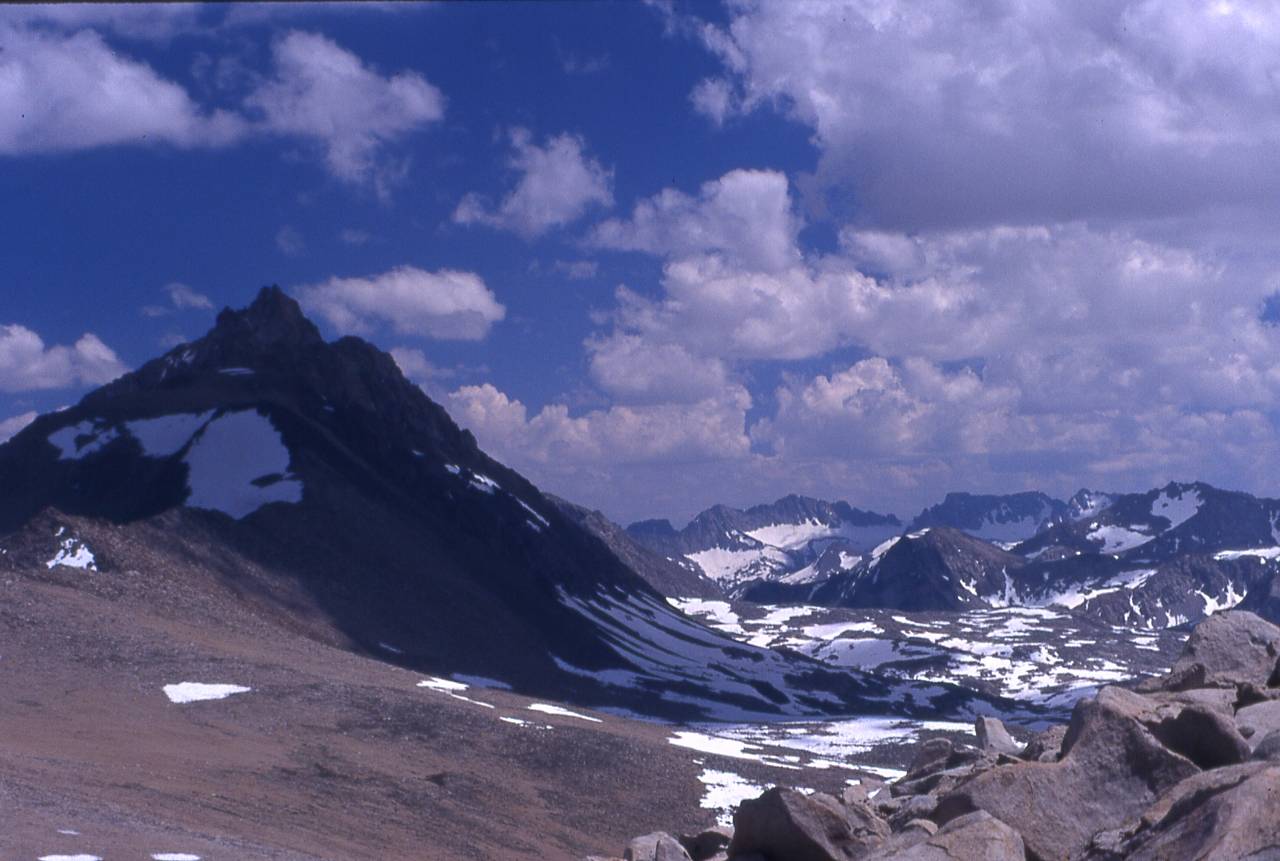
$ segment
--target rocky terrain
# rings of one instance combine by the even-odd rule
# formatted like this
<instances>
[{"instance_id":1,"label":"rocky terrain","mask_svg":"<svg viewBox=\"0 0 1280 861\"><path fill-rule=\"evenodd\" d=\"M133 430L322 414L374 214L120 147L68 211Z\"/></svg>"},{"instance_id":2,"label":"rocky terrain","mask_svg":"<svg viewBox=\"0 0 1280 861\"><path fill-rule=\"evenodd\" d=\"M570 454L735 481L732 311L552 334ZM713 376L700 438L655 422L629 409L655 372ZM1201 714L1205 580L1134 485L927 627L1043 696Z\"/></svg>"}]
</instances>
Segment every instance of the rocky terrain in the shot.
<instances>
[{"instance_id":1,"label":"rocky terrain","mask_svg":"<svg viewBox=\"0 0 1280 861\"><path fill-rule=\"evenodd\" d=\"M1280 629L1250 613L1237 611L1215 615L1197 627L1171 671L1132 687L1108 686L1076 705L1067 724L1051 726L1017 741L997 719L979 718L969 745L938 738L919 744L907 774L889 784L860 778L836 795L776 785L737 806L731 826L673 837L669 832L652 832L627 842L623 857L629 861L853 861L857 859L986 859L990 861L1114 861L1118 859L1275 859L1280 851Z\"/></svg>"}]
</instances>

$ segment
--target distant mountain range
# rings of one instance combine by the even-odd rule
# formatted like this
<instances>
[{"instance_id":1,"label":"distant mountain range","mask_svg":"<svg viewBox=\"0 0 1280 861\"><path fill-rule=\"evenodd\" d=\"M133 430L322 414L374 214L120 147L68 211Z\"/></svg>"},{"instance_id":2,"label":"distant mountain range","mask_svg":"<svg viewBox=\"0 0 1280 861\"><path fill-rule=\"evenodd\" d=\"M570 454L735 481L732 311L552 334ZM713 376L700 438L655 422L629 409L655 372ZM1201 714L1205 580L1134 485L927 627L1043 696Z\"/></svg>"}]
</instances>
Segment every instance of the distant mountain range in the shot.
<instances>
[{"instance_id":1,"label":"distant mountain range","mask_svg":"<svg viewBox=\"0 0 1280 861\"><path fill-rule=\"evenodd\" d=\"M1082 490L1065 502L1034 491L1001 496L952 493L904 526L895 516L862 511L846 504L794 496L743 510L718 505L696 516L685 529L675 530L668 521L642 521L626 528L630 540L681 564L692 563L727 596L759 602L927 610L1056 606L1117 623L1157 629L1193 622L1215 611L1240 604L1253 589L1256 594L1248 606L1263 605L1262 591L1272 582L1280 559L1280 501L1196 483L1174 483L1142 493L1118 494Z\"/></svg>"}]
</instances>

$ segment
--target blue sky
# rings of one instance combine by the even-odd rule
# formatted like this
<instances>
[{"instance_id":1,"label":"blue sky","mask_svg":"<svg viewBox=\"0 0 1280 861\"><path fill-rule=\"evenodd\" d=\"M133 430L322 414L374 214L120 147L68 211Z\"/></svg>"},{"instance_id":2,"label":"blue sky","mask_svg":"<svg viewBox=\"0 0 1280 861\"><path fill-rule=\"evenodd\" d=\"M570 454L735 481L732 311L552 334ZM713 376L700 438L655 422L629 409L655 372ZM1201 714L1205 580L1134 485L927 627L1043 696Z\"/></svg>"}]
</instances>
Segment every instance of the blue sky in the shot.
<instances>
[{"instance_id":1,"label":"blue sky","mask_svg":"<svg viewBox=\"0 0 1280 861\"><path fill-rule=\"evenodd\" d=\"M1275 323L1280 267L1276 222L1280 188L1280 13L1274 6L1157 2L909 5L831 2L441 4L433 6L3 7L0 20L0 437L209 326L218 307L245 305L260 285L277 282L299 298L329 336L355 332L394 352L402 367L490 449L546 488L619 518L685 517L714 502L747 504L798 491L908 516L948 491L1139 489L1186 477L1275 494L1280 358Z\"/></svg>"}]
</instances>

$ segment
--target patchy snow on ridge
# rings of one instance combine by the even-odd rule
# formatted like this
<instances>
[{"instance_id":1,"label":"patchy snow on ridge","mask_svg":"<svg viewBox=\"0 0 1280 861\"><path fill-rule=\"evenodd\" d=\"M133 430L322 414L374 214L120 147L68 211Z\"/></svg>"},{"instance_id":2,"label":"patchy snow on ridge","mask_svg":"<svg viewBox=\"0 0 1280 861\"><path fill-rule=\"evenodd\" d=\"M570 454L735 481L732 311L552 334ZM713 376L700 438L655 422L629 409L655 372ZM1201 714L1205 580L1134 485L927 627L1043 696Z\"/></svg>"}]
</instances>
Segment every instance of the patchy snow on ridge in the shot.
<instances>
[{"instance_id":1,"label":"patchy snow on ridge","mask_svg":"<svg viewBox=\"0 0 1280 861\"><path fill-rule=\"evenodd\" d=\"M61 541L59 549L53 558L46 562L46 568L51 569L60 566L92 571L97 571L96 558L88 546L74 537L68 536Z\"/></svg>"},{"instance_id":2,"label":"patchy snow on ridge","mask_svg":"<svg viewBox=\"0 0 1280 861\"><path fill-rule=\"evenodd\" d=\"M732 550L716 547L694 553L686 554L686 558L699 567L706 576L721 583L732 583L764 573L758 569L764 565L772 569L784 567L790 563L790 558L785 552L775 547L764 547L738 550Z\"/></svg>"},{"instance_id":3,"label":"patchy snow on ridge","mask_svg":"<svg viewBox=\"0 0 1280 861\"><path fill-rule=\"evenodd\" d=\"M185 503L190 507L220 511L236 519L242 519L265 505L275 502L296 503L302 501L302 481L289 475L290 453L270 419L254 410L244 410L223 415L207 424L184 458L189 468L190 493Z\"/></svg>"},{"instance_id":4,"label":"patchy snow on ridge","mask_svg":"<svg viewBox=\"0 0 1280 861\"><path fill-rule=\"evenodd\" d=\"M180 704L201 701L223 699L235 694L250 692L252 688L232 684L210 683L183 682L181 683L165 685L163 691L171 702Z\"/></svg>"},{"instance_id":5,"label":"patchy snow on ridge","mask_svg":"<svg viewBox=\"0 0 1280 861\"><path fill-rule=\"evenodd\" d=\"M562 670L595 679L602 684L640 689L662 687L664 702L690 704L701 711L705 720L737 723L824 718L831 712L848 708L848 702L829 692L809 687L796 677L805 671L787 656L763 646L786 644L766 642L770 637L756 638L757 632L732 633L733 640L689 619L646 595L601 592L587 599L560 591L560 601L597 624L605 640L631 667L602 670L587 670L557 661ZM878 680L873 684L880 692L865 695L869 712L882 706L887 713L908 702L926 708L952 692L935 684L898 676L882 689ZM791 619L826 612L824 607L768 607L770 626L792 625ZM680 602L689 611L702 606L726 619L731 617L723 602ZM734 638L762 648L745 654L735 646ZM766 685L788 697L781 702L760 692Z\"/></svg>"},{"instance_id":6,"label":"patchy snow on ridge","mask_svg":"<svg viewBox=\"0 0 1280 861\"><path fill-rule=\"evenodd\" d=\"M500 485L495 481L487 476L477 473L473 473L470 480L471 486L476 489L491 495L495 493L496 490L500 489Z\"/></svg>"},{"instance_id":7,"label":"patchy snow on ridge","mask_svg":"<svg viewBox=\"0 0 1280 861\"><path fill-rule=\"evenodd\" d=\"M75 425L63 428L49 435L48 439L60 452L59 460L79 459L92 454L102 449L119 437L119 430L114 427L97 428L92 420L84 420Z\"/></svg>"},{"instance_id":8,"label":"patchy snow on ridge","mask_svg":"<svg viewBox=\"0 0 1280 861\"><path fill-rule=\"evenodd\" d=\"M528 706L529 710L542 713L565 717L569 717L591 722L600 723L604 723L601 719L576 712L570 710L556 705L541 703L533 703Z\"/></svg>"},{"instance_id":9,"label":"patchy snow on ridge","mask_svg":"<svg viewBox=\"0 0 1280 861\"><path fill-rule=\"evenodd\" d=\"M1129 528L1113 525L1100 525L1091 523L1091 528L1086 537L1090 540L1101 544L1101 552L1105 554L1118 554L1150 542L1153 537L1134 528Z\"/></svg>"},{"instance_id":10,"label":"patchy snow on ridge","mask_svg":"<svg viewBox=\"0 0 1280 861\"><path fill-rule=\"evenodd\" d=\"M1203 501L1198 491L1192 489L1183 492L1177 497L1169 496L1166 491L1162 491L1153 502L1151 510L1152 515L1165 518L1170 522L1170 529L1175 528L1185 522L1197 513L1202 505Z\"/></svg>"},{"instance_id":11,"label":"patchy snow on ridge","mask_svg":"<svg viewBox=\"0 0 1280 861\"><path fill-rule=\"evenodd\" d=\"M417 687L426 688L446 695L454 699L471 704L491 709L496 708L492 704L471 698L459 693L469 689L469 684L437 677L431 677L425 680L418 682Z\"/></svg>"},{"instance_id":12,"label":"patchy snow on ridge","mask_svg":"<svg viewBox=\"0 0 1280 861\"><path fill-rule=\"evenodd\" d=\"M1247 557L1253 557L1270 560L1280 559L1280 546L1267 547L1238 550L1223 550L1214 554L1213 558L1218 561L1231 560L1236 560Z\"/></svg>"},{"instance_id":13,"label":"patchy snow on ridge","mask_svg":"<svg viewBox=\"0 0 1280 861\"><path fill-rule=\"evenodd\" d=\"M1057 589L1026 598L1024 602L1027 607L1059 606L1069 609L1074 609L1095 598L1125 589L1134 590L1142 586L1156 573L1156 569L1131 569L1114 575L1109 578L1100 578L1090 582L1074 582Z\"/></svg>"},{"instance_id":14,"label":"patchy snow on ridge","mask_svg":"<svg viewBox=\"0 0 1280 861\"><path fill-rule=\"evenodd\" d=\"M201 856L188 853L154 853L150 856L153 861L201 861Z\"/></svg>"},{"instance_id":15,"label":"patchy snow on ridge","mask_svg":"<svg viewBox=\"0 0 1280 861\"><path fill-rule=\"evenodd\" d=\"M146 456L154 458L163 458L173 455L182 449L210 419L214 411L210 410L199 414L182 413L126 422L124 426L129 435L137 440Z\"/></svg>"},{"instance_id":16,"label":"patchy snow on ridge","mask_svg":"<svg viewBox=\"0 0 1280 861\"><path fill-rule=\"evenodd\" d=\"M745 531L745 535L761 543L784 551L793 552L804 550L810 543L824 539L843 539L859 550L869 549L898 531L899 527L888 525L859 526L843 523L831 525L812 518L800 523L776 523Z\"/></svg>"}]
</instances>

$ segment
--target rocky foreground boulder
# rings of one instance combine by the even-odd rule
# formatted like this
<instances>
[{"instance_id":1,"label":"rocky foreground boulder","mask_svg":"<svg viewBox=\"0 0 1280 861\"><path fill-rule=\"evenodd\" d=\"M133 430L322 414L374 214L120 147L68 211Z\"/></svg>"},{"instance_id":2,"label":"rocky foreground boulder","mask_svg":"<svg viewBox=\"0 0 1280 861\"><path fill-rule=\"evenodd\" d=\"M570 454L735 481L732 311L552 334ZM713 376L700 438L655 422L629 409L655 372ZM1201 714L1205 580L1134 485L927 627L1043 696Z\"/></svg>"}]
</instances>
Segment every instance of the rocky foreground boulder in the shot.
<instances>
[{"instance_id":1,"label":"rocky foreground boulder","mask_svg":"<svg viewBox=\"0 0 1280 861\"><path fill-rule=\"evenodd\" d=\"M976 746L933 738L921 744L906 775L883 791L852 786L839 798L776 787L738 806L733 827L678 838L660 833L633 840L625 856L636 861L891 861L1117 861L1121 859L1280 859L1280 628L1249 612L1232 611L1214 615L1197 627L1171 672L1127 688L1113 685L1078 703L1068 725L1044 728L1020 746L997 719L982 716L975 727Z\"/></svg>"}]
</instances>

